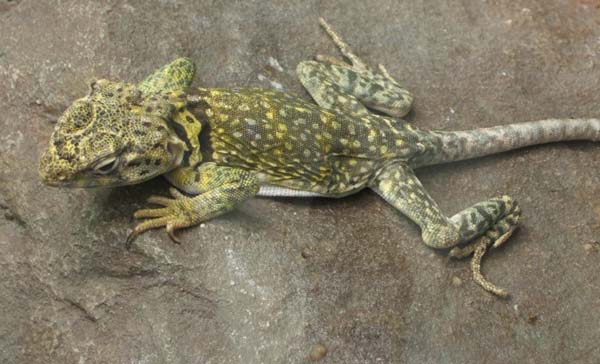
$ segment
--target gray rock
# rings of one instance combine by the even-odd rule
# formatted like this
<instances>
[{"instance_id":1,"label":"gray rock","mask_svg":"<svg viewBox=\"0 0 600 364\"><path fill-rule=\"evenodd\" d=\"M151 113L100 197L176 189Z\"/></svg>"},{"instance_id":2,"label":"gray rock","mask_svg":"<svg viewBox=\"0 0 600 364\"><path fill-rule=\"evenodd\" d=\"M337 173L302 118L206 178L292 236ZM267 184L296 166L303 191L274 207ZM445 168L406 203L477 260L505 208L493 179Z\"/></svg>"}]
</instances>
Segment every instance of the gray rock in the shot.
<instances>
[{"instance_id":1,"label":"gray rock","mask_svg":"<svg viewBox=\"0 0 600 364\"><path fill-rule=\"evenodd\" d=\"M512 292L508 302L491 296L472 283L467 262L449 260L422 245L418 228L368 191L342 200L315 199L303 201L254 199L236 212L179 234L186 244L173 245L162 230L144 234L128 252L122 246L134 223L131 216L150 194L165 194L167 185L162 180L115 190L61 190L43 186L37 175L37 162L58 116L71 101L86 92L86 82L95 77L136 80L177 56L189 56L198 63L197 85L277 87L307 97L292 73L297 63L318 53L337 55L335 48L318 27L317 16L324 16L369 63L382 63L416 95L415 109L408 118L421 128L464 129L554 117L598 117L600 113L600 31L595 1L494 2L414 1L176 1L0 1L0 327L0 363L305 363L465 363L470 362L587 363L600 361L599 258L597 246L600 235L600 147L591 143L568 143L530 148L492 157L421 170L419 176L449 214L497 194L508 193L520 201L526 217L522 227L506 246L488 255L483 266L489 278Z\"/></svg>"}]
</instances>

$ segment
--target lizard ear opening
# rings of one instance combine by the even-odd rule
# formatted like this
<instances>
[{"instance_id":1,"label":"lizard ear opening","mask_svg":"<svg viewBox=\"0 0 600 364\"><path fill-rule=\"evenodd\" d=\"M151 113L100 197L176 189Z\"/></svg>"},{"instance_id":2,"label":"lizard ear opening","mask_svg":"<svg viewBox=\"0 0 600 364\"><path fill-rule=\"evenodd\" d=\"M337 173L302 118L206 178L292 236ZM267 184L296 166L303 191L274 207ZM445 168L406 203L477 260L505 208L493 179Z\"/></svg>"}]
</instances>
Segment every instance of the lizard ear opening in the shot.
<instances>
[{"instance_id":1,"label":"lizard ear opening","mask_svg":"<svg viewBox=\"0 0 600 364\"><path fill-rule=\"evenodd\" d=\"M171 135L167 141L167 145L166 147L167 151L171 157L171 161L170 168L173 168L181 165L183 161L185 153L188 149L185 143L176 137Z\"/></svg>"}]
</instances>

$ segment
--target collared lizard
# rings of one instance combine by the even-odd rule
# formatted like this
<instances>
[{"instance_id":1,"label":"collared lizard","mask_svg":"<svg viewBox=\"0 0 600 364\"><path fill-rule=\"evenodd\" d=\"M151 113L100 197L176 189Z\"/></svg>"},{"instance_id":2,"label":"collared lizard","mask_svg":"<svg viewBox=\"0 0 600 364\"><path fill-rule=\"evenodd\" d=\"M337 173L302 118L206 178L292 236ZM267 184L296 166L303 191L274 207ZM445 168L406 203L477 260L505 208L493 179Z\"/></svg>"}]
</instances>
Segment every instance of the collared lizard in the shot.
<instances>
[{"instance_id":1,"label":"collared lizard","mask_svg":"<svg viewBox=\"0 0 600 364\"><path fill-rule=\"evenodd\" d=\"M88 95L75 101L60 118L38 168L44 183L54 186L78 187L119 186L139 183L163 174L174 187L170 189L171 197L151 196L148 202L162 207L135 211L134 218L147 219L138 224L127 239L129 245L140 233L163 226L175 242L174 230L195 225L229 211L254 196L343 197L368 187L421 227L424 244L436 249L448 249L451 257L473 256L471 266L475 281L485 289L499 296L506 296L507 292L486 280L480 272L480 262L487 249L505 243L520 222L521 211L516 201L507 196L496 197L474 205L452 216L445 216L414 174L414 168L487 155L536 144L570 140L600 141L600 119L547 120L457 132L420 130L401 119L411 108L413 96L393 79L381 64L376 71L365 64L324 20L319 22L349 62L318 55L315 61L303 61L297 67L297 76L317 104L278 91L255 88L237 89L191 88L195 67L190 59L180 58L159 69L138 84L100 80L93 82Z\"/></svg>"}]
</instances>

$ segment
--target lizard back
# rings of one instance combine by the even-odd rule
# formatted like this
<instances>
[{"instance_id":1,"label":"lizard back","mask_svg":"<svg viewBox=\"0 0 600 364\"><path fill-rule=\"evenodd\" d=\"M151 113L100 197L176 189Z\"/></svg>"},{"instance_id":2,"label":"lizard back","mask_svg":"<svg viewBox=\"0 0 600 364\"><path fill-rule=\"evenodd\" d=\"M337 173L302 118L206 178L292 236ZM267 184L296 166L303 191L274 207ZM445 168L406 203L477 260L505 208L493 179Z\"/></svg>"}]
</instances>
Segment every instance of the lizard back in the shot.
<instances>
[{"instance_id":1,"label":"lizard back","mask_svg":"<svg viewBox=\"0 0 600 364\"><path fill-rule=\"evenodd\" d=\"M329 196L343 196L366 186L376 173L385 163L402 158L402 147L405 143L402 131L406 126L404 122L376 116L357 118L334 112L299 98L277 91L253 88L232 90L218 89L196 89L200 106L192 111L204 122L201 146L205 160L212 160L218 164L256 171L263 183L302 191L313 192Z\"/></svg>"}]
</instances>

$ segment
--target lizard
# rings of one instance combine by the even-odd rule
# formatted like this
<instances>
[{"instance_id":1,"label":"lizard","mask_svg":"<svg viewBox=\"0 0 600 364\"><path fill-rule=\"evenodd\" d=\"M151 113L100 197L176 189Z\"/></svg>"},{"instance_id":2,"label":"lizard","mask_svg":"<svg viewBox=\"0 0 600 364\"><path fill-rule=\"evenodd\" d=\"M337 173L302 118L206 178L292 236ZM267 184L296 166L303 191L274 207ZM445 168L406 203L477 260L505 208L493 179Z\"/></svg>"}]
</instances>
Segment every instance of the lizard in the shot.
<instances>
[{"instance_id":1,"label":"lizard","mask_svg":"<svg viewBox=\"0 0 600 364\"><path fill-rule=\"evenodd\" d=\"M420 227L422 240L430 248L447 250L449 256L457 258L471 256L471 268L474 281L486 290L500 297L506 297L508 292L489 281L481 272L481 260L487 251L506 242L523 218L517 201L506 195L483 201L450 216L444 214L414 173L415 168L478 157L537 144L573 140L600 141L600 119L551 119L463 131L421 130L402 119L411 109L414 96L393 78L381 63L375 70L363 62L324 19L318 21L346 59L322 55L298 64L296 74L314 102L275 90L256 88L213 88L191 87L196 65L188 58L178 58L157 70L139 83L99 80L91 82L88 94L72 103L59 118L38 168L42 181L49 185L64 187L113 187L140 183L160 175L171 183L170 197L152 195L147 202L161 207L138 209L133 218L145 220L137 224L126 240L127 249L138 235L151 229L164 227L173 241L179 242L175 230L196 225L232 210L254 196L323 197L339 198L368 187Z\"/></svg>"}]
</instances>

